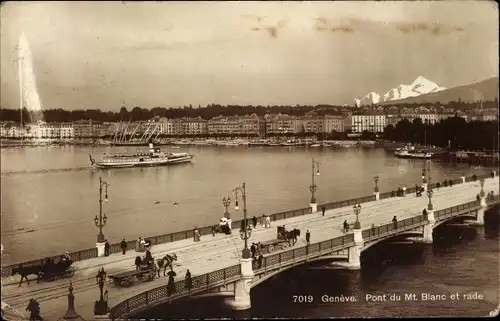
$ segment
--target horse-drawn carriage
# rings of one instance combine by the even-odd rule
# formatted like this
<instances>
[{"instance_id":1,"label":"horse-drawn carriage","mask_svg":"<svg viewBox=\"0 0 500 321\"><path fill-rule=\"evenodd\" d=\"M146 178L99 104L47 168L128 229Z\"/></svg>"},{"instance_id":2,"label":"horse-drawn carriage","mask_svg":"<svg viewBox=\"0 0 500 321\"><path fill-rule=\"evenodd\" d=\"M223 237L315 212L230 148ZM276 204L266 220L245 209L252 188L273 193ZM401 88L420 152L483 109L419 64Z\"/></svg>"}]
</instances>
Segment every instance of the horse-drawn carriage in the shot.
<instances>
[{"instance_id":1,"label":"horse-drawn carriage","mask_svg":"<svg viewBox=\"0 0 500 321\"><path fill-rule=\"evenodd\" d=\"M277 226L277 238L273 240L261 242L260 245L260 250L265 250L269 253L274 252L276 246L280 246L282 250L290 246L295 245L298 236L300 236L300 230L295 228L293 230L289 231L286 230L285 226Z\"/></svg>"},{"instance_id":2,"label":"horse-drawn carriage","mask_svg":"<svg viewBox=\"0 0 500 321\"><path fill-rule=\"evenodd\" d=\"M12 269L12 276L19 274L21 278L19 285L23 284L22 283L23 279L26 279L29 285L29 280L27 277L30 275L37 275L37 283L41 280L46 281L52 281L59 277L72 277L75 271L73 266L71 266L73 262L71 259L62 259L55 263L52 259L47 259L44 263L40 265L26 266L21 265L18 267Z\"/></svg>"},{"instance_id":3,"label":"horse-drawn carriage","mask_svg":"<svg viewBox=\"0 0 500 321\"><path fill-rule=\"evenodd\" d=\"M130 271L119 272L115 274L108 275L108 277L112 283L118 286L131 286L134 282L134 277L141 281L152 281L155 277L157 269L153 258L146 258L141 260L140 264L138 264L136 270Z\"/></svg>"},{"instance_id":4,"label":"horse-drawn carriage","mask_svg":"<svg viewBox=\"0 0 500 321\"><path fill-rule=\"evenodd\" d=\"M42 280L47 281L52 281L59 277L72 277L75 271L73 266L71 266L73 262L71 259L65 259L59 261L55 263L51 261L46 263L41 266L40 276Z\"/></svg>"}]
</instances>

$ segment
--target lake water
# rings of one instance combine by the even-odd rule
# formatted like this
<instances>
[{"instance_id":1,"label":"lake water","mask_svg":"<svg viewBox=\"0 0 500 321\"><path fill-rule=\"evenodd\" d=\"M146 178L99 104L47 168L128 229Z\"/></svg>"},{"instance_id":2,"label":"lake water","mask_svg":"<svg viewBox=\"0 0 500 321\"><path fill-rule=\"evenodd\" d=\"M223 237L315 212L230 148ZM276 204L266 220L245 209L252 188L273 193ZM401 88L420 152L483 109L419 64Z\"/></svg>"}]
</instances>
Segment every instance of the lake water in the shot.
<instances>
[{"instance_id":1,"label":"lake water","mask_svg":"<svg viewBox=\"0 0 500 321\"><path fill-rule=\"evenodd\" d=\"M164 167L93 170L89 167L89 152L97 159L103 152L132 151L136 147L66 147L1 148L1 186L2 242L4 249L2 264L25 261L62 253L64 250L73 251L94 247L98 230L94 224L94 217L99 211L99 176L110 184L108 191L109 202L103 204L108 220L103 232L111 243L119 242L122 238L133 239L178 231L217 223L224 212L222 198L229 195L234 200L232 190L243 182L247 183L247 204L249 216L308 207L310 198L311 168L312 157L320 161L320 176L316 176L317 194L319 204L373 194L373 177L378 174L380 191L385 191L405 185L410 186L420 183L423 160L398 159L381 149L369 148L320 149L301 147L257 148L241 147L188 147L177 150L196 154L194 163ZM492 169L442 162L433 162L432 175L434 181L457 178L465 174L482 174ZM232 219L239 219L243 213L232 210Z\"/></svg>"}]
</instances>

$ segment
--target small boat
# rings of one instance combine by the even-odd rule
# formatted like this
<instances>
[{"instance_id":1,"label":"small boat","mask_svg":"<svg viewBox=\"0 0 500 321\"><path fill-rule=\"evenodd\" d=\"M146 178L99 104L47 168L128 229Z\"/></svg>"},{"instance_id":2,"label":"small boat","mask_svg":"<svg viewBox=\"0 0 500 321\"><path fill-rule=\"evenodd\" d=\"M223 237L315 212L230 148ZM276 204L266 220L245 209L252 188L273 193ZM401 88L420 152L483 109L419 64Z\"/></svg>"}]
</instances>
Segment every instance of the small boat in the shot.
<instances>
[{"instance_id":1,"label":"small boat","mask_svg":"<svg viewBox=\"0 0 500 321\"><path fill-rule=\"evenodd\" d=\"M89 154L91 165L100 168L115 168L136 167L159 166L181 163L191 162L194 155L183 153L173 153L169 152L167 153L161 152L159 148L154 148L153 143L149 143L150 148L149 153L140 152L140 151L130 154L125 153L119 154L105 154L100 162L93 159L92 155Z\"/></svg>"},{"instance_id":2,"label":"small boat","mask_svg":"<svg viewBox=\"0 0 500 321\"><path fill-rule=\"evenodd\" d=\"M318 143L314 144L311 144L310 147L321 147L321 144L316 144Z\"/></svg>"},{"instance_id":3,"label":"small boat","mask_svg":"<svg viewBox=\"0 0 500 321\"><path fill-rule=\"evenodd\" d=\"M252 141L248 142L248 146L251 147L261 147L268 146L268 141L264 139L260 139L262 140Z\"/></svg>"},{"instance_id":4,"label":"small boat","mask_svg":"<svg viewBox=\"0 0 500 321\"><path fill-rule=\"evenodd\" d=\"M168 148L173 149L180 149L180 147L178 146L171 146Z\"/></svg>"}]
</instances>

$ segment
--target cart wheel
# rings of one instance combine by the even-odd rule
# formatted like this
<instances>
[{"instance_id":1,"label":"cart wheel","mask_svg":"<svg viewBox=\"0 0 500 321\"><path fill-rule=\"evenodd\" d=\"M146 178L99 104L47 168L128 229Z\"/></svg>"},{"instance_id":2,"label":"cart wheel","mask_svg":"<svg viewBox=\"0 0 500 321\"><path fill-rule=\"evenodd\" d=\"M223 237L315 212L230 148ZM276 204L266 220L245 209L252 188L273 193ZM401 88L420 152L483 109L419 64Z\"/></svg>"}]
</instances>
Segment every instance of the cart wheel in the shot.
<instances>
[{"instance_id":1,"label":"cart wheel","mask_svg":"<svg viewBox=\"0 0 500 321\"><path fill-rule=\"evenodd\" d=\"M274 245L269 245L267 249L268 253L270 253L274 252Z\"/></svg>"},{"instance_id":2,"label":"cart wheel","mask_svg":"<svg viewBox=\"0 0 500 321\"><path fill-rule=\"evenodd\" d=\"M282 251L283 250L287 248L288 246L288 244L285 244L281 246Z\"/></svg>"}]
</instances>

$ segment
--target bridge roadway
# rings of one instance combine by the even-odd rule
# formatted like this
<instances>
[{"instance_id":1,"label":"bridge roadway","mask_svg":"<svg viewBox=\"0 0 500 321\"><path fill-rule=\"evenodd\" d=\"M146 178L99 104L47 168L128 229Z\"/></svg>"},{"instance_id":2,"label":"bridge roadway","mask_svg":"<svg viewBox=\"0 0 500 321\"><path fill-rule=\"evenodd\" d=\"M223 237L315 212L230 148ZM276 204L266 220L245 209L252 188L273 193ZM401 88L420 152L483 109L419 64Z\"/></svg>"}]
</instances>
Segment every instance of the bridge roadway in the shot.
<instances>
[{"instance_id":1,"label":"bridge roadway","mask_svg":"<svg viewBox=\"0 0 500 321\"><path fill-rule=\"evenodd\" d=\"M190 269L193 277L202 274L238 264L243 244L238 232L230 235L203 236L200 242L195 242L191 239L152 246L153 257L158 258L167 253L176 253L179 261L175 262L174 269L177 273L176 281L184 279L186 269ZM98 269L103 266L108 273L134 269L134 258L138 253L130 249L125 255L113 254L108 257L95 258L73 263L76 271L72 279L74 290L76 311L87 320L93 318L93 302L98 300L99 292L95 278ZM323 217L321 212L273 222L271 228L266 229L259 226L253 231L249 243L270 240L276 238L276 225L285 225L287 229L300 228L301 232L298 244L305 244L305 233L308 228L311 233L311 242L318 242L342 235L342 222L347 219L351 223L356 219L351 206L326 211ZM11 277L11 283L3 286L2 293L4 301L19 311L24 311L30 298L35 298L41 303L41 316L48 320L56 320L66 312L69 278L62 278L52 282L32 282L29 286L25 283L20 287L12 283L20 279ZM428 201L428 197L416 197L414 193L405 197L397 197L364 203L359 218L363 229L369 228L373 223L377 226L389 223L394 215L400 220L421 214ZM480 183L476 181L442 188L435 190L432 198L435 211L472 201L480 191ZM107 286L110 307L132 296L167 283L167 278L162 276L150 282L137 282L128 289L112 285ZM499 194L498 177L486 179L484 187L485 192L493 191Z\"/></svg>"}]
</instances>

